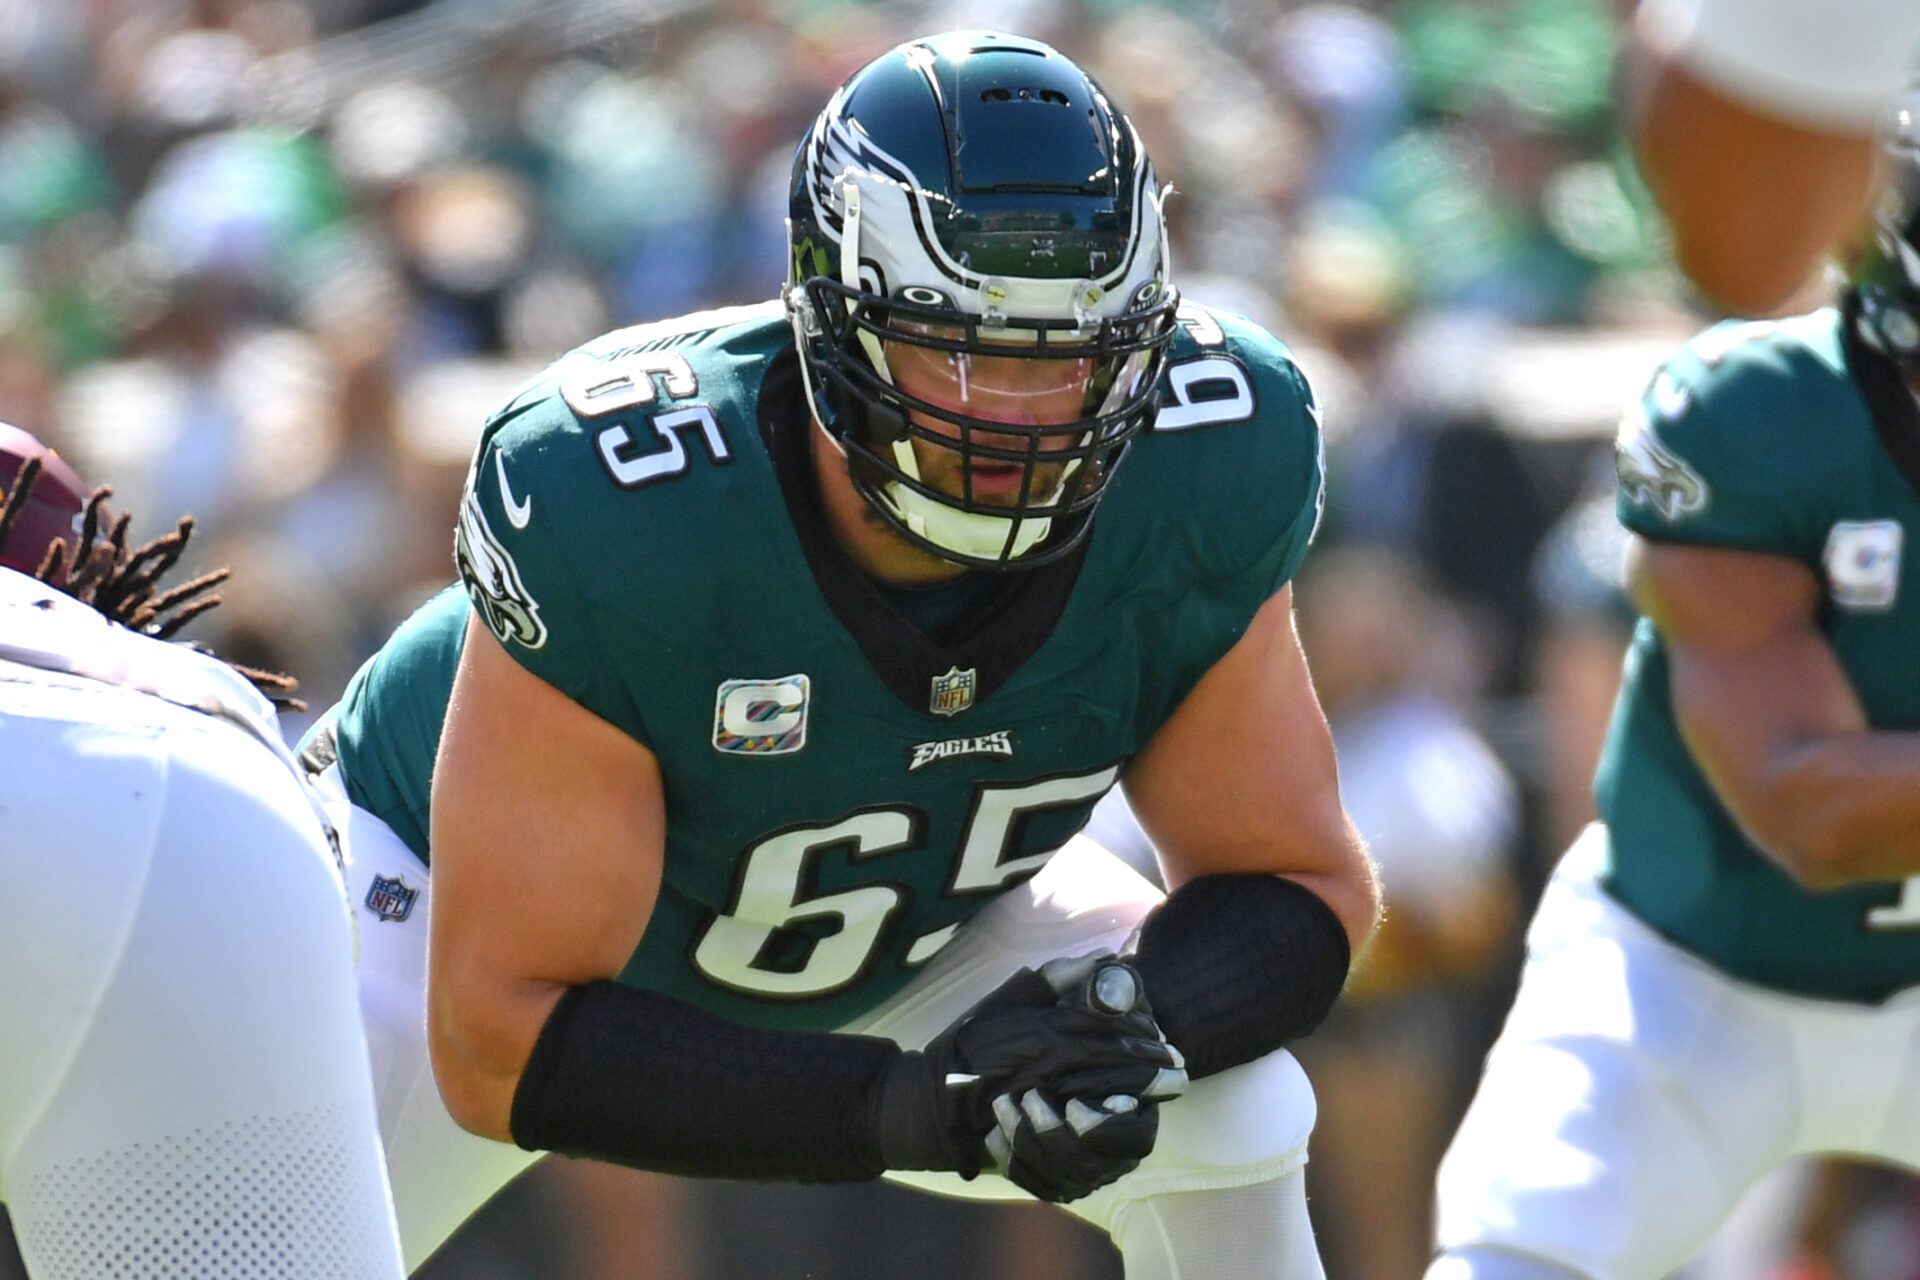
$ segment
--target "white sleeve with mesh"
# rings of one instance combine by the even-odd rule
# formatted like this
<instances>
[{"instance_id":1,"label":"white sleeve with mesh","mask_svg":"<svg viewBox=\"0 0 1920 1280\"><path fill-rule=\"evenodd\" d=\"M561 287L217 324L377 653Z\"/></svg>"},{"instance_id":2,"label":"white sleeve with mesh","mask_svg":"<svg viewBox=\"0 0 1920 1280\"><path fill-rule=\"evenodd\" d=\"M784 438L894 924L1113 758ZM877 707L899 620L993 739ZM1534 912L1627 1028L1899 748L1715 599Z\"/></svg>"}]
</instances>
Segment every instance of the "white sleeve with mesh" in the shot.
<instances>
[{"instance_id":1,"label":"white sleeve with mesh","mask_svg":"<svg viewBox=\"0 0 1920 1280\"><path fill-rule=\"evenodd\" d=\"M0 1187L33 1280L403 1280L355 991L351 929L335 865L296 779L271 753L231 725L138 695L37 694L26 705L0 680L0 807L9 819L0 850Z\"/></svg>"},{"instance_id":2,"label":"white sleeve with mesh","mask_svg":"<svg viewBox=\"0 0 1920 1280\"><path fill-rule=\"evenodd\" d=\"M395 1245L380 1225L391 1220L381 1179L370 1175L355 1136L352 1109L325 1105L300 1111L263 1113L201 1129L147 1136L146 1140L59 1162L36 1162L16 1175L10 1207L31 1280L261 1280L272 1277L288 1280L395 1280L402 1275Z\"/></svg>"},{"instance_id":3,"label":"white sleeve with mesh","mask_svg":"<svg viewBox=\"0 0 1920 1280\"><path fill-rule=\"evenodd\" d=\"M1858 132L1872 129L1909 81L1920 36L1920 0L1643 0L1635 17L1642 35L1653 47L1672 54L1705 80L1765 112L1811 127Z\"/></svg>"}]
</instances>

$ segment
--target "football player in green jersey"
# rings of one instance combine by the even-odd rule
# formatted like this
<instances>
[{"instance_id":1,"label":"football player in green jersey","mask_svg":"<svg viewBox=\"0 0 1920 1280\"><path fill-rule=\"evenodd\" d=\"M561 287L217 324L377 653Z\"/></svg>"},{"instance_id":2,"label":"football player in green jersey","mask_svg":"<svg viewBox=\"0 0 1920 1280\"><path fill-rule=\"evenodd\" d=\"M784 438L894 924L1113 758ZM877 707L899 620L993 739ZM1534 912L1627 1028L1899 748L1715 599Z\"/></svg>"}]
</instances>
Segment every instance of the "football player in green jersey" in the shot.
<instances>
[{"instance_id":1,"label":"football player in green jersey","mask_svg":"<svg viewBox=\"0 0 1920 1280\"><path fill-rule=\"evenodd\" d=\"M1618 439L1618 515L1634 536L1628 581L1641 618L1595 785L1601 822L1578 839L1551 883L1529 933L1529 956L1513 1010L1439 1176L1438 1256L1427 1280L1658 1280L1682 1264L1761 1175L1794 1155L1832 1151L1920 1167L1920 663L1920 573L1904 555L1905 531L1920 528L1920 159L1909 118L1892 165L1903 186L1837 308L1781 321L1723 324L1698 338L1659 369Z\"/></svg>"},{"instance_id":2,"label":"football player in green jersey","mask_svg":"<svg viewBox=\"0 0 1920 1280\"><path fill-rule=\"evenodd\" d=\"M1181 303L1169 280L1160 191L1131 124L1082 71L1046 45L989 33L954 33L904 44L857 73L830 101L795 158L785 301L618 331L564 358L498 411L483 431L459 519L460 588L429 604L370 662L306 748L339 805L369 922L368 1005L384 1087L396 1199L413 1261L536 1151L552 1150L691 1175L834 1182L888 1175L954 1194L1059 1201L1111 1233L1133 1278L1319 1277L1301 1186L1312 1094L1285 1045L1319 1022L1378 910L1370 865L1338 799L1331 746L1293 631L1288 587L1318 520L1322 468L1317 417L1305 381L1279 342L1247 321ZM1160 846L1168 895L1075 833L1117 779ZM414 998L431 935L425 1015Z\"/></svg>"}]
</instances>

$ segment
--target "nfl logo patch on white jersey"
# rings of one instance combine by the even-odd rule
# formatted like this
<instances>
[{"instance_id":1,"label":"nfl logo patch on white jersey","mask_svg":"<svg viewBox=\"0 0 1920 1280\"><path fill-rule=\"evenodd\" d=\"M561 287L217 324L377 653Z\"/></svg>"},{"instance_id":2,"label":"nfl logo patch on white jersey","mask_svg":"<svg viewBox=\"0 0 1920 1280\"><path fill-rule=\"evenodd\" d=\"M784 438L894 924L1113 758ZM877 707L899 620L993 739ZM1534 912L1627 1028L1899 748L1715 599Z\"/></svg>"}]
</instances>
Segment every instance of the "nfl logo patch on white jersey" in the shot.
<instances>
[{"instance_id":1,"label":"nfl logo patch on white jersey","mask_svg":"<svg viewBox=\"0 0 1920 1280\"><path fill-rule=\"evenodd\" d=\"M419 895L419 888L407 885L403 877L385 877L375 875L364 900L367 908L383 922L406 922Z\"/></svg>"}]
</instances>

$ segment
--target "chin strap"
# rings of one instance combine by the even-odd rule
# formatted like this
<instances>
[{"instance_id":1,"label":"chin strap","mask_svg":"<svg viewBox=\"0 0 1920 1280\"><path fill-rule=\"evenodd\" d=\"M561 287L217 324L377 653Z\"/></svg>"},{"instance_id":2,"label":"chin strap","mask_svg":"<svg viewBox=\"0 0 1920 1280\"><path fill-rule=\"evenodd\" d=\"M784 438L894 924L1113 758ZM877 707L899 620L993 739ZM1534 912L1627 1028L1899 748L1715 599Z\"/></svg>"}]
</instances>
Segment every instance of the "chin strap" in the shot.
<instances>
[{"instance_id":1,"label":"chin strap","mask_svg":"<svg viewBox=\"0 0 1920 1280\"><path fill-rule=\"evenodd\" d=\"M1029 552L1049 535L1052 521L1046 517L1020 518L962 511L918 492L901 482L888 480L879 491L898 518L912 533L943 549L976 559L1015 559ZM921 478L910 440L895 441L891 447L896 466L915 481Z\"/></svg>"},{"instance_id":2,"label":"chin strap","mask_svg":"<svg viewBox=\"0 0 1920 1280\"><path fill-rule=\"evenodd\" d=\"M837 187L843 209L841 260L841 283L858 294L863 288L859 273L859 254L862 226L861 189L856 179L845 175ZM878 339L864 328L856 327L855 336L880 377L892 382L883 348ZM850 317L856 304L850 300L845 303Z\"/></svg>"}]
</instances>

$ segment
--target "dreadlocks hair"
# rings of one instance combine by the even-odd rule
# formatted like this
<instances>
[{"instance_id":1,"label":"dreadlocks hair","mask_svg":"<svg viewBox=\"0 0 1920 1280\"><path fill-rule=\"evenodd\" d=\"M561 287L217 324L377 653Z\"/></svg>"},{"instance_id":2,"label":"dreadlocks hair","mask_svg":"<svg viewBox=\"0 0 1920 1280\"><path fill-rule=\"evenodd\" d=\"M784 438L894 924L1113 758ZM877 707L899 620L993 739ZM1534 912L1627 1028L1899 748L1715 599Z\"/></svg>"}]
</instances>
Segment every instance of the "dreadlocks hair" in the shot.
<instances>
[{"instance_id":1,"label":"dreadlocks hair","mask_svg":"<svg viewBox=\"0 0 1920 1280\"><path fill-rule=\"evenodd\" d=\"M173 530L130 550L128 546L129 514L110 515L105 505L112 492L111 486L99 486L89 495L75 545L60 537L50 543L33 577L92 607L112 621L154 639L169 640L189 622L218 606L223 598L211 590L229 579L230 569L222 567L161 591L160 580L180 561L196 523L191 516L181 516ZM289 675L227 662L279 709L304 711L307 704L292 696L298 682ZM0 493L0 542L3 546L42 470L42 460L34 457L23 464L11 492Z\"/></svg>"}]
</instances>

